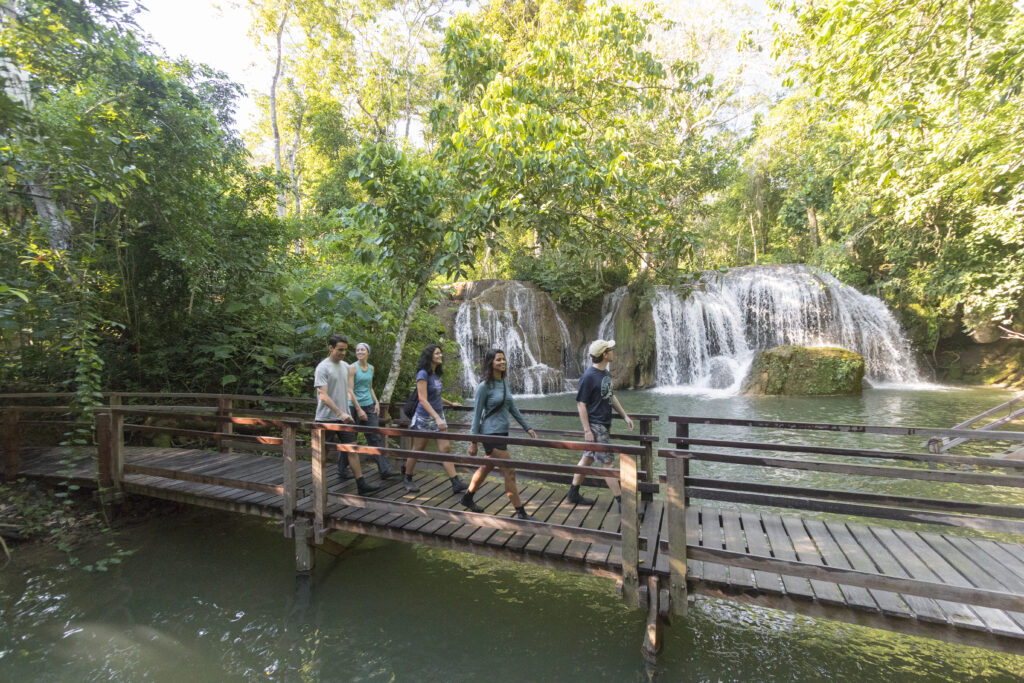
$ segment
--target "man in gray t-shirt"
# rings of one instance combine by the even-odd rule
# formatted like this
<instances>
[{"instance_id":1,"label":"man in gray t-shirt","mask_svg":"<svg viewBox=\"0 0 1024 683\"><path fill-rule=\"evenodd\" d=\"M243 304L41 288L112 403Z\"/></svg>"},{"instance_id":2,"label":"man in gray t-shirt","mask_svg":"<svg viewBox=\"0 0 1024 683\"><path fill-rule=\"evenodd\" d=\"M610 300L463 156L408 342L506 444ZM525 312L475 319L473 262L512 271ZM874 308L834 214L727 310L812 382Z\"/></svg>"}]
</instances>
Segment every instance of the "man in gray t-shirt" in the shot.
<instances>
[{"instance_id":1,"label":"man in gray t-shirt","mask_svg":"<svg viewBox=\"0 0 1024 683\"><path fill-rule=\"evenodd\" d=\"M349 365L343 360L348 351L348 342L346 336L334 334L328 340L329 355L318 364L314 373L314 383L317 401L315 416L316 422L353 423L353 418L348 412L349 394L348 379ZM378 490L379 486L368 484L363 476L357 453L351 452L343 455L339 452L338 463L339 475L343 472L346 459L356 479L358 493L363 494ZM335 444L341 442L341 432L327 430L326 440L333 450Z\"/></svg>"}]
</instances>

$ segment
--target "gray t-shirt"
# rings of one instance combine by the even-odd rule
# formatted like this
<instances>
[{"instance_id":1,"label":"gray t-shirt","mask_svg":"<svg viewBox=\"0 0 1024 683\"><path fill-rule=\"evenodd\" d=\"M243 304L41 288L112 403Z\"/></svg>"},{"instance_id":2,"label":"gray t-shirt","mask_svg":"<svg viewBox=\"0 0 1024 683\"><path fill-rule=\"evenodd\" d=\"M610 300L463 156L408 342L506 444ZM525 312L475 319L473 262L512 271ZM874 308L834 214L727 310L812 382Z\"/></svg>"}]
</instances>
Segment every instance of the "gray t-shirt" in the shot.
<instances>
[{"instance_id":1,"label":"gray t-shirt","mask_svg":"<svg viewBox=\"0 0 1024 683\"><path fill-rule=\"evenodd\" d=\"M317 402L315 421L338 421L338 416L319 397L319 392L317 388L323 386L327 387L327 394L338 408L343 411L347 411L348 401L348 382L349 364L343 361L333 363L328 356L320 362L316 367L314 375L314 385Z\"/></svg>"}]
</instances>

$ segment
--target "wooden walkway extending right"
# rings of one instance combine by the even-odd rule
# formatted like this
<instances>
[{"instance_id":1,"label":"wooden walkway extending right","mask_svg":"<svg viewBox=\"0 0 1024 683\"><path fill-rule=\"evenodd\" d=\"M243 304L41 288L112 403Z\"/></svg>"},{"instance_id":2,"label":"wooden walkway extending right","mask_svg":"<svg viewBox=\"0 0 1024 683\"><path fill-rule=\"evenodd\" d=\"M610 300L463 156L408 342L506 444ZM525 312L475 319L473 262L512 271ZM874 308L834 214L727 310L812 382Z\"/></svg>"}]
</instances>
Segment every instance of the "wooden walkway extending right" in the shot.
<instances>
[{"instance_id":1,"label":"wooden walkway extending right","mask_svg":"<svg viewBox=\"0 0 1024 683\"><path fill-rule=\"evenodd\" d=\"M620 452L620 470L518 460L504 462L520 474L520 495L536 522L515 520L496 471L475 495L483 513L467 512L446 476L425 466L416 471L417 493L409 493L399 480L382 480L366 467L368 482L382 484L371 496L356 495L355 481L338 481L334 447L325 442L326 431L373 431L401 441L424 433L395 428L350 427L306 422L297 414L248 411L240 417L220 402L216 413L113 405L97 417L98 448L78 451L75 459L65 447L23 447L5 432L5 474L98 487L104 499L133 494L281 520L285 536L294 539L299 571L310 568L312 548L338 551L328 532L338 530L618 579L627 605L649 610L644 652L657 652L660 624L683 614L695 594L1016 653L1024 653L1024 544L1024 505L903 496L844 486L844 476L915 480L918 486L934 481L944 492L950 484L1024 490L1024 462L938 454L856 449L791 442L727 441L689 436L691 424L960 438L965 431L777 422L672 416L677 429L671 448L658 450L667 474L655 477L651 414L643 417L640 436L618 435L641 445L603 445L523 436L485 437L452 431L443 436L454 442L505 441L515 446L568 450L605 449ZM622 512L607 492L587 507L566 500L568 475L618 478L624 490ZM412 451L406 447L337 446L337 450L478 467L483 458ZM828 472L837 489L770 484L757 468ZM167 434L206 446L162 448L127 444L126 432ZM979 430L970 437L1024 441L1024 433ZM5 414L5 426L53 424ZM690 464L702 460L716 465L691 477ZM574 436L562 430L541 430L555 437ZM154 416L173 421L170 426L151 424ZM193 428L219 422L217 432ZM245 426L247 434L233 433L234 425ZM295 437L304 428L308 443Z\"/></svg>"},{"instance_id":2,"label":"wooden walkway extending right","mask_svg":"<svg viewBox=\"0 0 1024 683\"><path fill-rule=\"evenodd\" d=\"M1024 594L1024 545L797 516L692 505L687 508L688 545L921 580ZM692 592L970 644L993 645L1012 652L1024 652L1024 613L970 605L704 561L690 561L686 571ZM399 501L437 510L454 510L466 515L444 474L429 470L417 478L422 491L409 494L397 480L370 479L384 487L367 499L368 507L335 504L327 507L326 525L333 529L614 578L621 574L621 547L450 521L431 515L398 514L371 506L374 501ZM280 457L189 449L125 448L127 467L172 469L183 476L232 478L268 487L282 484ZM128 493L279 519L283 518L280 495L144 474L125 474L123 486ZM576 506L564 500L565 488L530 482L520 487L523 502L540 523L619 533L620 517L609 495L601 495L594 506ZM641 576L670 577L665 501L656 499L641 506L640 537L647 540L639 559ZM21 476L73 482L86 486L93 484L95 461L85 458L71 472L60 465L67 449L25 449ZM487 515L512 516L500 479L492 477L475 497ZM354 493L354 482L339 482L332 467L327 482L331 493ZM308 490L313 479L309 462L298 463L298 487ZM312 517L314 504L308 495L299 500L298 511Z\"/></svg>"}]
</instances>

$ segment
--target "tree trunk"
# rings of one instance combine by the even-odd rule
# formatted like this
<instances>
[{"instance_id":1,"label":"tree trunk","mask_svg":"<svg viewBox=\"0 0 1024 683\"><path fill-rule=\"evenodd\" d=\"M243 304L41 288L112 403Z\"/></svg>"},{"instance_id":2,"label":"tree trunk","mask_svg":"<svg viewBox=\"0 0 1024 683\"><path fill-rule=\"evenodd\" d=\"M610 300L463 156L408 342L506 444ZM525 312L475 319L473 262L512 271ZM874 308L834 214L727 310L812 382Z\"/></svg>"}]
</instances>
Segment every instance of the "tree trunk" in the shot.
<instances>
[{"instance_id":1,"label":"tree trunk","mask_svg":"<svg viewBox=\"0 0 1024 683\"><path fill-rule=\"evenodd\" d=\"M753 263L756 265L758 261L757 238L753 220L753 214L748 214L748 215L752 237L753 251Z\"/></svg>"},{"instance_id":2,"label":"tree trunk","mask_svg":"<svg viewBox=\"0 0 1024 683\"><path fill-rule=\"evenodd\" d=\"M294 134L293 146L289 158L289 170L291 182L291 187L294 200L295 213L295 217L299 217L301 213L301 174L298 168L298 156L300 151L302 127L304 119L304 114L301 110L297 117Z\"/></svg>"},{"instance_id":3,"label":"tree trunk","mask_svg":"<svg viewBox=\"0 0 1024 683\"><path fill-rule=\"evenodd\" d=\"M282 65L282 35L287 19L287 10L282 16L276 36L276 44L277 50L275 70L272 81L272 87L270 93L270 110L274 149L275 169L278 174L282 174L281 143L278 123L277 100L277 91ZM286 196L283 189L278 192L277 209L277 215L282 218L286 216Z\"/></svg>"},{"instance_id":4,"label":"tree trunk","mask_svg":"<svg viewBox=\"0 0 1024 683\"><path fill-rule=\"evenodd\" d=\"M389 374L384 388L380 396L380 403L390 402L393 393L397 382L401 367L401 360L407 335L419 306L420 301L426 289L429 278L427 275L417 289L407 310L404 320L396 338Z\"/></svg>"},{"instance_id":5,"label":"tree trunk","mask_svg":"<svg viewBox=\"0 0 1024 683\"><path fill-rule=\"evenodd\" d=\"M72 227L64 212L53 199L49 188L43 179L34 177L34 169L28 171L26 181L27 191L32 198L37 213L47 231L49 244L54 250L61 251L67 250L70 246ZM28 112L34 108L30 88L30 75L14 63L5 58L0 58L0 78L4 83L4 92L13 100L21 103ZM6 0L0 3L0 26L10 21L16 22L20 20L14 3Z\"/></svg>"},{"instance_id":6,"label":"tree trunk","mask_svg":"<svg viewBox=\"0 0 1024 683\"><path fill-rule=\"evenodd\" d=\"M821 240L816 212L813 206L807 206L807 214L809 231L811 235L812 241L815 247L819 247L821 244Z\"/></svg>"}]
</instances>

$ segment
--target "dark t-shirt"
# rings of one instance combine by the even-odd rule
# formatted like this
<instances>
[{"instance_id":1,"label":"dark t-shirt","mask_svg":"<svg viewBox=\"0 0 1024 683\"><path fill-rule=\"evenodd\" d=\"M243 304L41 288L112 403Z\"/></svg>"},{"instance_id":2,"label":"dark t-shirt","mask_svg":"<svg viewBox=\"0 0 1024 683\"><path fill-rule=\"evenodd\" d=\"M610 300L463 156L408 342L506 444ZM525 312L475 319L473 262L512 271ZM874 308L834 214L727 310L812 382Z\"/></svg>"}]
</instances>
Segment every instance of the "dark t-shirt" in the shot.
<instances>
[{"instance_id":1,"label":"dark t-shirt","mask_svg":"<svg viewBox=\"0 0 1024 683\"><path fill-rule=\"evenodd\" d=\"M613 395L611 375L607 370L599 370L591 365L579 380L576 402L586 403L589 421L593 423L610 426L612 417L611 399Z\"/></svg>"},{"instance_id":2,"label":"dark t-shirt","mask_svg":"<svg viewBox=\"0 0 1024 683\"><path fill-rule=\"evenodd\" d=\"M425 370L419 370L416 377L417 382L422 380L426 382L427 386L427 399L429 403L439 415L443 415L442 386L442 382L439 376L433 373L429 373ZM416 415L425 418L430 416L421 403L417 403Z\"/></svg>"}]
</instances>

